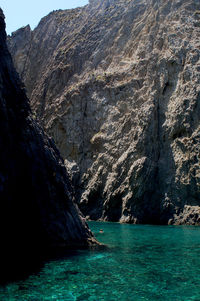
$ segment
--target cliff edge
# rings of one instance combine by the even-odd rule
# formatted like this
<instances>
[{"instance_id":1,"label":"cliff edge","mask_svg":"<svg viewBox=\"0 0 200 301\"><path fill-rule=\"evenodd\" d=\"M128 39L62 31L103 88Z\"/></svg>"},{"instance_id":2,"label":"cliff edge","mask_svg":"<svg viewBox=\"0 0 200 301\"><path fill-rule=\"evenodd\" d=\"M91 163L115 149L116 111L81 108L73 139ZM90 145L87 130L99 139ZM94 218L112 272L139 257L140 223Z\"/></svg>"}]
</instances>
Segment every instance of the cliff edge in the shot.
<instances>
[{"instance_id":1,"label":"cliff edge","mask_svg":"<svg viewBox=\"0 0 200 301\"><path fill-rule=\"evenodd\" d=\"M199 40L200 30L200 3L196 0L149 0L103 0L99 1L93 0L87 6L72 10L56 11L43 18L36 29L32 32L27 28L21 29L8 38L9 46L16 66L25 84L33 109L49 133L55 140L57 145L65 159L66 165L72 170L77 188L80 208L87 217L92 219L138 223L171 224L200 224L200 130L200 44Z\"/></svg>"}]
</instances>

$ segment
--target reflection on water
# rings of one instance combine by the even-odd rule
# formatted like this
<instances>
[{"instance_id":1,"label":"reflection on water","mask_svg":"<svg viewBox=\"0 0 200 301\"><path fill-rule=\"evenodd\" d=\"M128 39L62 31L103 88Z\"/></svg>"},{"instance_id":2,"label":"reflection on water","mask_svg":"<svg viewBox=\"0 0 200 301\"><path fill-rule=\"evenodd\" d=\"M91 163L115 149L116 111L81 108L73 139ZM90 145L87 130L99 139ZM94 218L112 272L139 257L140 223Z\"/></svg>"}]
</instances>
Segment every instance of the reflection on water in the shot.
<instances>
[{"instance_id":1,"label":"reflection on water","mask_svg":"<svg viewBox=\"0 0 200 301\"><path fill-rule=\"evenodd\" d=\"M194 227L155 226L145 225L123 225L116 223L110 223L90 222L89 225L99 241L108 244L110 248L102 251L78 251L77 255L47 262L39 273L30 276L24 281L20 281L0 287L0 300L7 300L11 301L18 300L22 301L25 300L80 300L84 301L89 300L93 301L108 300L129 300L133 301L146 300L179 301L200 300L200 262L199 258L200 248L200 228ZM104 233L99 233L99 229L103 229Z\"/></svg>"}]
</instances>

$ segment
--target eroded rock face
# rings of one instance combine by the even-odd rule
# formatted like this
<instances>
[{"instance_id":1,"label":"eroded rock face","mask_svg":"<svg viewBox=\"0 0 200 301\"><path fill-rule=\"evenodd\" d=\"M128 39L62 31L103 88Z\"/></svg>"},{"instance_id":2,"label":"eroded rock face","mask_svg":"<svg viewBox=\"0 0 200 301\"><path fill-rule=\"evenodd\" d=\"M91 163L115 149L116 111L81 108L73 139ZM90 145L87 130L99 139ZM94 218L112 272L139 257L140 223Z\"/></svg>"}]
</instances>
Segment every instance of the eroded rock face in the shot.
<instances>
[{"instance_id":1,"label":"eroded rock face","mask_svg":"<svg viewBox=\"0 0 200 301\"><path fill-rule=\"evenodd\" d=\"M88 218L135 223L192 224L200 224L200 169L199 165L200 139L199 124L200 108L200 4L198 0L150 0L102 1L92 0L86 7L70 10L53 12L43 19L33 32L23 70L27 72L20 73L30 96L33 109L55 141L68 165L76 166L80 173L80 179L76 176L77 188L79 192L79 207ZM23 52L24 40L15 50L17 32L9 38L9 44L16 66L20 64L16 56Z\"/></svg>"},{"instance_id":2,"label":"eroded rock face","mask_svg":"<svg viewBox=\"0 0 200 301\"><path fill-rule=\"evenodd\" d=\"M0 9L0 129L0 226L1 248L1 270L0 275L4 277L5 270L11 272L14 266L18 268L18 274L23 268L24 260L28 258L26 263L34 261L36 254L39 255L45 250L49 253L52 248L67 247L77 247L88 246L93 243L95 244L95 239L85 223L76 207L72 201L73 197L71 185L62 159L52 140L48 138L34 120L33 120L28 101L12 63L11 57L7 49L4 19L2 11Z\"/></svg>"}]
</instances>

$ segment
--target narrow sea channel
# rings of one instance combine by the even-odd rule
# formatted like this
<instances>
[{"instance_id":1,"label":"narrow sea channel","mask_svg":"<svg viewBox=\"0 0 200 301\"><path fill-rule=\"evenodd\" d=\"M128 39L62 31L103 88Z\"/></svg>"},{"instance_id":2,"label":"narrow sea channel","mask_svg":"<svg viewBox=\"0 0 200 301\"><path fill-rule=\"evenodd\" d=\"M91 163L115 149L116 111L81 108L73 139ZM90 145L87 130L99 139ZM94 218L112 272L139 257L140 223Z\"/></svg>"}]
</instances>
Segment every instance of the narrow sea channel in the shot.
<instances>
[{"instance_id":1,"label":"narrow sea channel","mask_svg":"<svg viewBox=\"0 0 200 301\"><path fill-rule=\"evenodd\" d=\"M89 226L99 241L103 242L109 246L108 250L96 251L79 251L72 256L54 260L47 262L39 272L31 275L25 280L11 283L0 287L0 300L5 301L47 301L51 300L62 301L71 301L75 300L80 301L115 301L119 300L123 301L138 301L143 300L154 301L158 300L163 301L181 301L200 300L200 227L190 226L167 226L133 225L113 223L89 222ZM103 229L103 233L99 233L99 229Z\"/></svg>"}]
</instances>

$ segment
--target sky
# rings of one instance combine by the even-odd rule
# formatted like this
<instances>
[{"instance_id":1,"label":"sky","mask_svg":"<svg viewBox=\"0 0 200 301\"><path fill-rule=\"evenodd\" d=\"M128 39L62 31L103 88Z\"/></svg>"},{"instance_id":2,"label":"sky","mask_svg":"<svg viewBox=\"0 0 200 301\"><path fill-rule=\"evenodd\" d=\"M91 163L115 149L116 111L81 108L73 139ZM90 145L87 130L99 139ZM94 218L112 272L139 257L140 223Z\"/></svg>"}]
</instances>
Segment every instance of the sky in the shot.
<instances>
[{"instance_id":1,"label":"sky","mask_svg":"<svg viewBox=\"0 0 200 301\"><path fill-rule=\"evenodd\" d=\"M10 33L20 28L29 24L33 30L37 25L42 17L46 16L51 11L59 9L69 9L88 4L88 0L36 0L32 1L24 0L0 0L0 6L3 10L6 18L6 30L7 34L12 34Z\"/></svg>"}]
</instances>

